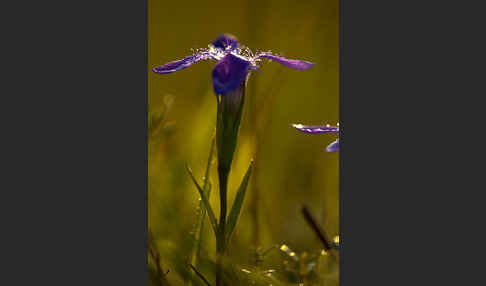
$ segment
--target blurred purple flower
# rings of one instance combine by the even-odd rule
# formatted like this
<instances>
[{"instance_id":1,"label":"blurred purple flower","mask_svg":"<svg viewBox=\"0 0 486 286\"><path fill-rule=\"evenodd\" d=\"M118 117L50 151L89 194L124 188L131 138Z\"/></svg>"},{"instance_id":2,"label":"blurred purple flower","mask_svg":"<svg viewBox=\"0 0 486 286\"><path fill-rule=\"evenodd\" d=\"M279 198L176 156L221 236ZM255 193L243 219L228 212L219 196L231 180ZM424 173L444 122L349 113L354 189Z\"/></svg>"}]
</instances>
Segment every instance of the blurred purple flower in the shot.
<instances>
[{"instance_id":1,"label":"blurred purple flower","mask_svg":"<svg viewBox=\"0 0 486 286\"><path fill-rule=\"evenodd\" d=\"M332 126L328 124L326 125L308 125L296 124L292 124L293 127L302 132L310 134L329 133L339 134L339 124L336 125L338 126ZM336 140L327 146L326 151L329 152L338 152L339 150L339 138L336 139Z\"/></svg>"},{"instance_id":2,"label":"blurred purple flower","mask_svg":"<svg viewBox=\"0 0 486 286\"><path fill-rule=\"evenodd\" d=\"M153 68L154 73L164 74L171 73L184 69L197 62L208 59L212 59L218 61L212 72L213 90L218 95L224 95L238 88L246 78L251 71L259 68L258 63L263 58L275 61L285 66L299 70L305 70L310 68L315 64L305 61L288 59L283 57L274 55L270 52L262 52L254 54L247 48L240 45L235 37L226 33L217 37L217 39L211 43L207 49L198 49L192 56L188 56L181 60L171 62L161 66Z\"/></svg>"}]
</instances>

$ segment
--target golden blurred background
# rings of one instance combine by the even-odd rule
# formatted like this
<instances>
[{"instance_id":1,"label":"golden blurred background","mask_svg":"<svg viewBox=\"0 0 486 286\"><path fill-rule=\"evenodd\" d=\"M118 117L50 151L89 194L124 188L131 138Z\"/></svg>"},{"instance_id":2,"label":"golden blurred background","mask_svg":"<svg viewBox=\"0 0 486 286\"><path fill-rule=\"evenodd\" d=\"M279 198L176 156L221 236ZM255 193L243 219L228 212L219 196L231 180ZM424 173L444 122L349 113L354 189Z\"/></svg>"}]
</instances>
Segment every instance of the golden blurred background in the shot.
<instances>
[{"instance_id":1,"label":"golden blurred background","mask_svg":"<svg viewBox=\"0 0 486 286\"><path fill-rule=\"evenodd\" d=\"M324 148L336 138L332 134L310 135L300 133L291 127L291 123L314 124L336 124L338 120L338 31L338 0L286 1L176 1L148 0L148 51L149 153L149 181L148 222L162 252L184 256L195 217L199 196L185 169L185 162L189 164L198 179L203 177L216 120L216 101L212 90L211 73L215 61L203 61L177 73L162 75L152 73L151 68L192 54L191 48L205 48L218 34L229 33L236 36L242 44L254 51L271 51L291 58L314 62L316 66L306 71L297 71L267 60L260 62L261 72L253 71L248 82L246 99L237 148L229 181L229 206L251 158L255 159L255 167L239 221L229 248L229 254L236 263L247 263L250 248L256 246L268 247L284 243L298 252L321 248L320 243L301 215L301 206L306 203L331 238L339 233L338 204L338 176L339 153L327 153ZM207 220L203 238L202 255L212 257L216 245ZM213 187L210 200L216 214L219 213L216 165L214 161L210 177ZM168 263L167 267L177 267Z\"/></svg>"}]
</instances>

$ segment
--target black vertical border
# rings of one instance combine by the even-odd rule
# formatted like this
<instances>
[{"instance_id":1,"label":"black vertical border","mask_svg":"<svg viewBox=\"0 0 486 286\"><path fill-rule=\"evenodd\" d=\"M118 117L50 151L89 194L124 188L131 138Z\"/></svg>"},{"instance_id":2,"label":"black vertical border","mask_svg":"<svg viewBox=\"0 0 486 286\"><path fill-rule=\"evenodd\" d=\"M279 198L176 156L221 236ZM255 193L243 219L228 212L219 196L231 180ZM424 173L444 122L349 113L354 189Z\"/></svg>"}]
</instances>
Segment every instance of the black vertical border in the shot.
<instances>
[{"instance_id":1,"label":"black vertical border","mask_svg":"<svg viewBox=\"0 0 486 286\"><path fill-rule=\"evenodd\" d=\"M0 285L148 285L147 266L147 100L148 51L147 38L147 1L86 1L78 2L47 2L19 3L17 7L8 7L2 10L12 17L3 38L6 58L1 64L8 74L2 83L2 154L3 173L1 182L2 196L0 202L2 229L2 258L7 266L0 277Z\"/></svg>"},{"instance_id":2,"label":"black vertical border","mask_svg":"<svg viewBox=\"0 0 486 286\"><path fill-rule=\"evenodd\" d=\"M465 285L485 280L475 258L481 262L484 245L483 224L484 199L478 197L484 195L483 162L484 139L479 139L477 130L484 130L484 103L484 43L484 10L471 1L458 3L433 1L378 1L340 0L340 120L341 124L340 147L340 286L363 285Z\"/></svg>"},{"instance_id":3,"label":"black vertical border","mask_svg":"<svg viewBox=\"0 0 486 286\"><path fill-rule=\"evenodd\" d=\"M148 270L147 266L148 260L148 67L149 69L148 60L148 0L143 0L145 14L144 17L144 32L145 44L144 49L145 53L144 56L145 63L144 64L144 78L145 86L144 90L145 108L145 120L144 124L145 138L144 152L145 156L145 178L143 190L145 195L143 208L144 214L144 223L143 227L145 240L143 256L144 260L144 274L142 277L143 281L141 281L142 285L148 285Z\"/></svg>"}]
</instances>

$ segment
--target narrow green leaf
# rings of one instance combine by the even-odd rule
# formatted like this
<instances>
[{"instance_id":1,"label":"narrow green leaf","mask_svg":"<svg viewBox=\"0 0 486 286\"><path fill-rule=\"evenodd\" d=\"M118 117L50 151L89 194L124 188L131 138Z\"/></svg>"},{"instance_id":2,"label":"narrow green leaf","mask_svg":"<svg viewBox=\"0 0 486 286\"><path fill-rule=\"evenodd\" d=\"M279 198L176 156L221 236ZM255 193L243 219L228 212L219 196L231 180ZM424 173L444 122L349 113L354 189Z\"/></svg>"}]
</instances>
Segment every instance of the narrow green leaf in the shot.
<instances>
[{"instance_id":1,"label":"narrow green leaf","mask_svg":"<svg viewBox=\"0 0 486 286\"><path fill-rule=\"evenodd\" d=\"M194 236L191 254L189 260L190 265L197 267L199 262L199 256L202 240L202 231L204 227L204 221L206 214L206 208L204 207L204 203L201 199L197 211L196 222L193 229ZM212 139L211 145L204 178L203 190L209 200L211 189L211 184L209 181L209 172L214 151L215 142L215 138ZM192 280L186 278L185 285L192 285Z\"/></svg>"},{"instance_id":2,"label":"narrow green leaf","mask_svg":"<svg viewBox=\"0 0 486 286\"><path fill-rule=\"evenodd\" d=\"M208 199L206 195L203 190L197 182L193 175L192 171L186 163L186 168L197 189L200 193L201 199L208 214L214 233L217 234L217 222L213 211L211 207Z\"/></svg>"},{"instance_id":3,"label":"narrow green leaf","mask_svg":"<svg viewBox=\"0 0 486 286\"><path fill-rule=\"evenodd\" d=\"M252 169L253 164L253 160L252 160L242 181L238 190L232 207L228 218L226 232L227 230L226 237L228 244L232 234L232 233L236 225L243 203Z\"/></svg>"}]
</instances>

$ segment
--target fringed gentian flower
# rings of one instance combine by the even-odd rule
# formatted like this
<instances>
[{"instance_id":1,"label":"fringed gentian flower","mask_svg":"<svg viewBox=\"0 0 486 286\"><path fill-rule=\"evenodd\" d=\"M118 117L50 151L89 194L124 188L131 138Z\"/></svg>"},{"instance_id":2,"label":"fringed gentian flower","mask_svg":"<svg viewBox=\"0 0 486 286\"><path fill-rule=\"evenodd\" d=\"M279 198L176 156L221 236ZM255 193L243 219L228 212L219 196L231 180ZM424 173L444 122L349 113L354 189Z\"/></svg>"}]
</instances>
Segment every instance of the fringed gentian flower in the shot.
<instances>
[{"instance_id":1,"label":"fringed gentian flower","mask_svg":"<svg viewBox=\"0 0 486 286\"><path fill-rule=\"evenodd\" d=\"M212 72L212 78L213 88L218 100L217 140L219 163L219 167L225 169L229 170L236 145L236 139L241 117L244 100L246 82L251 71L255 70L259 68L258 63L263 59L268 59L297 70L305 70L311 68L314 64L306 61L290 59L275 55L270 52L262 52L254 54L247 48L240 45L234 36L228 34L224 34L217 37L217 39L211 43L207 49L199 49L193 55L188 56L181 60L171 62L152 69L156 73L163 74L172 73L186 68L199 61L209 59L218 61Z\"/></svg>"},{"instance_id":2,"label":"fringed gentian flower","mask_svg":"<svg viewBox=\"0 0 486 286\"><path fill-rule=\"evenodd\" d=\"M154 72L160 74L172 73L186 68L199 61L209 59L218 61L212 72L212 82L217 101L217 115L216 142L218 154L218 170L220 193L220 219L216 236L217 264L221 266L221 258L226 248L225 238L227 233L225 229L227 209L227 182L236 145L238 133L244 102L246 83L251 72L259 68L258 63L263 59L268 59L297 70L305 70L310 68L315 64L305 61L289 59L275 55L270 52L262 52L254 54L247 48L240 45L234 36L223 34L211 43L207 49L199 49L192 55L180 60L171 62L159 67L153 68ZM216 285L221 286L222 273L218 271L216 277Z\"/></svg>"},{"instance_id":3,"label":"fringed gentian flower","mask_svg":"<svg viewBox=\"0 0 486 286\"><path fill-rule=\"evenodd\" d=\"M220 175L220 185L225 185L226 177L229 172L234 153L244 100L246 82L251 71L255 70L259 68L258 63L263 59L268 59L297 70L305 70L311 68L314 64L306 61L290 59L272 54L271 52L261 52L254 54L247 48L240 45L235 37L227 34L219 35L206 49L199 49L193 55L185 57L184 59L171 62L161 66L153 68L154 72L160 74L166 74L175 72L186 68L197 62L208 59L216 60L217 62L212 72L212 82L214 91L217 97L218 108L217 115L217 128L218 168Z\"/></svg>"},{"instance_id":4,"label":"fringed gentian flower","mask_svg":"<svg viewBox=\"0 0 486 286\"><path fill-rule=\"evenodd\" d=\"M329 133L339 134L339 124L336 125L338 126L332 126L328 124L326 125L311 125L293 124L292 126L298 130L302 132L310 134ZM326 151L329 152L338 152L339 150L339 138L337 138L337 139L326 147Z\"/></svg>"},{"instance_id":5,"label":"fringed gentian flower","mask_svg":"<svg viewBox=\"0 0 486 286\"><path fill-rule=\"evenodd\" d=\"M261 52L254 55L251 50L240 45L235 37L231 35L225 34L219 36L216 40L211 43L207 49L199 49L192 56L188 56L181 60L171 62L159 67L153 68L154 73L165 74L172 73L186 68L199 61L209 59L215 60L218 62L212 71L213 88L216 95L224 95L238 88L252 70L258 69L258 63L263 58L269 59L291 68L299 70L307 70L315 64L305 61L289 59L279 56L274 55L270 52Z\"/></svg>"}]
</instances>

